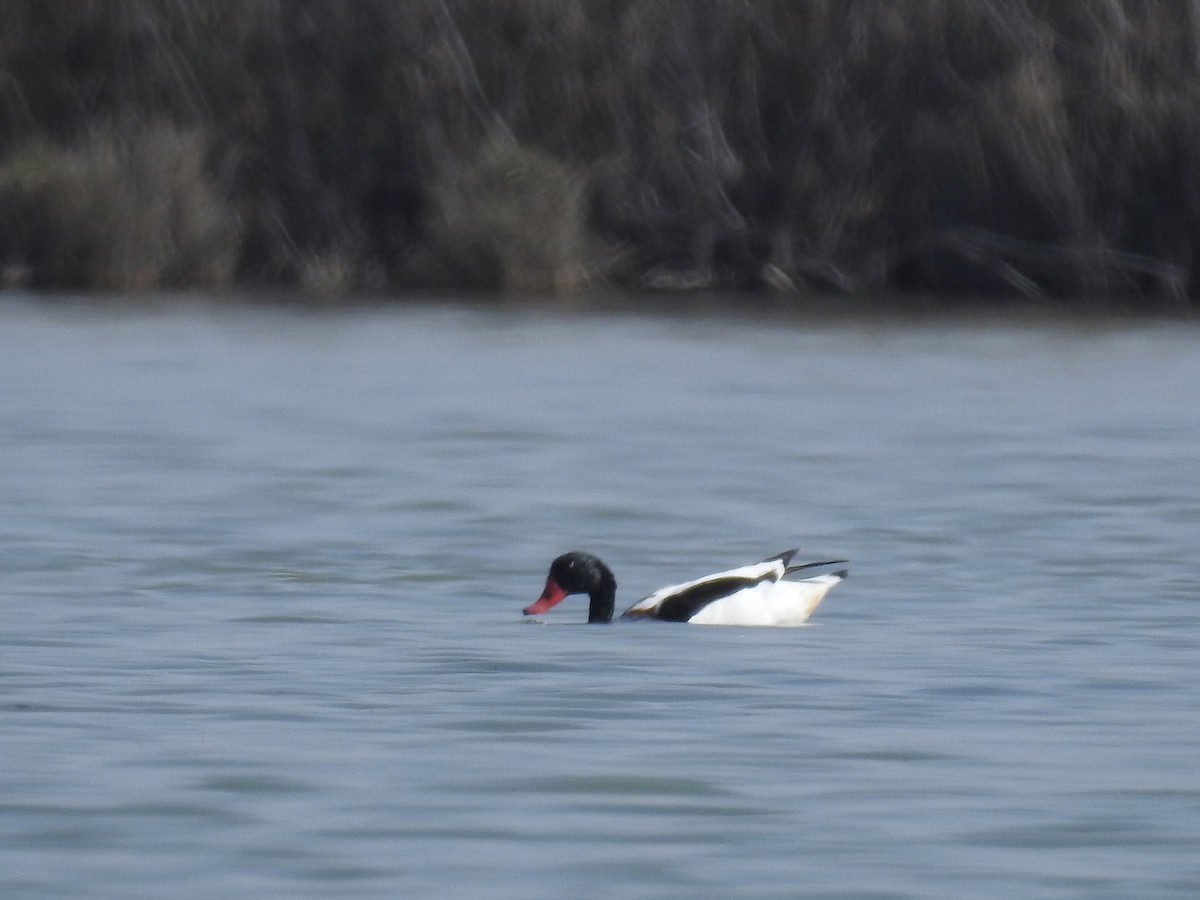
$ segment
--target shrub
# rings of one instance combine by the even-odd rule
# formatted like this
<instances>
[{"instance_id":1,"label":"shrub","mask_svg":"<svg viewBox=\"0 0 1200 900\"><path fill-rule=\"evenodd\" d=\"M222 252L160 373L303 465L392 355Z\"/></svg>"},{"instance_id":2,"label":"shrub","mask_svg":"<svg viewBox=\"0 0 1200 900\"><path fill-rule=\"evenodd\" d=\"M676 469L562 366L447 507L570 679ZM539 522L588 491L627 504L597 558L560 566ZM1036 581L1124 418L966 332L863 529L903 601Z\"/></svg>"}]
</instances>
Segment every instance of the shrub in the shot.
<instances>
[{"instance_id":1,"label":"shrub","mask_svg":"<svg viewBox=\"0 0 1200 900\"><path fill-rule=\"evenodd\" d=\"M196 285L218 287L228 284L233 274L238 240L236 218L219 199L204 166L204 143L199 133L161 125L126 133L110 128L92 133L79 147L64 148L33 141L11 156L0 168L0 252L7 266L24 270L33 284L137 291L170 286Z\"/></svg>"},{"instance_id":2,"label":"shrub","mask_svg":"<svg viewBox=\"0 0 1200 900\"><path fill-rule=\"evenodd\" d=\"M460 287L505 291L511 294L553 294L574 291L587 279L584 180L574 169L539 152L506 139L496 139L487 144L476 159L448 178L435 195L438 219L436 234L440 255L453 281Z\"/></svg>"}]
</instances>

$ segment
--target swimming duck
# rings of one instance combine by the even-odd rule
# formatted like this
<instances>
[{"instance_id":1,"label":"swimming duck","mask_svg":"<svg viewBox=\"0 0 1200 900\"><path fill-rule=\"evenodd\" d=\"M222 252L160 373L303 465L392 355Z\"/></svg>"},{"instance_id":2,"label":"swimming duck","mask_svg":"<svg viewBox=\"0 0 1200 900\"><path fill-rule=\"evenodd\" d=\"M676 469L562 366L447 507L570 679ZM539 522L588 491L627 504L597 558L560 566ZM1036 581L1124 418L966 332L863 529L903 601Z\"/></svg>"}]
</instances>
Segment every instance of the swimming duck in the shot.
<instances>
[{"instance_id":1,"label":"swimming duck","mask_svg":"<svg viewBox=\"0 0 1200 900\"><path fill-rule=\"evenodd\" d=\"M847 562L839 560L788 565L798 550L792 549L758 562L656 590L624 611L621 619L655 619L696 624L771 626L795 626L803 624L833 586L847 577L846 569L785 582L786 574ZM604 562L590 553L571 551L552 561L542 595L523 611L526 616L544 613L572 594L589 594L589 623L607 623L613 618L617 583L612 572Z\"/></svg>"}]
</instances>

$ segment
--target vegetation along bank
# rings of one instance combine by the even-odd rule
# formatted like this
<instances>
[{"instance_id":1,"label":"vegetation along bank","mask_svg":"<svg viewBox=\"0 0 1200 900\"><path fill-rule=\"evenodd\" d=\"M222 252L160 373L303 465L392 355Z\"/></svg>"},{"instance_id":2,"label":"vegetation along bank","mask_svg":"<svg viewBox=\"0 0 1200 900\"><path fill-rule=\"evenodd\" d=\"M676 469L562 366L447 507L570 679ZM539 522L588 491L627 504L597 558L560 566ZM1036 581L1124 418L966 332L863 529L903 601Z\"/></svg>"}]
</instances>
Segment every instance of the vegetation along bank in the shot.
<instances>
[{"instance_id":1,"label":"vegetation along bank","mask_svg":"<svg viewBox=\"0 0 1200 900\"><path fill-rule=\"evenodd\" d=\"M7 0L0 8L0 264L5 284L126 291L176 287L293 286L324 292L474 290L556 295L598 285L622 289L877 293L889 291L1047 298L1120 297L1136 308L1195 309L1200 226L1200 0L753 0Z\"/></svg>"}]
</instances>

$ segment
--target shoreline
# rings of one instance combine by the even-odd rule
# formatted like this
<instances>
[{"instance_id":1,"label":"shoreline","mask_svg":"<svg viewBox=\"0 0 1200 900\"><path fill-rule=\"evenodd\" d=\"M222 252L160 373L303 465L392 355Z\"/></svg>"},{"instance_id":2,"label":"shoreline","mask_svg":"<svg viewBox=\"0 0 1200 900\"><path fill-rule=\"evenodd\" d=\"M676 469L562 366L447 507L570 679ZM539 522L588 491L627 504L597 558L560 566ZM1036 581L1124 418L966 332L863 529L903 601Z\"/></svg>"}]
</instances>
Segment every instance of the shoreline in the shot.
<instances>
[{"instance_id":1,"label":"shoreline","mask_svg":"<svg viewBox=\"0 0 1200 900\"><path fill-rule=\"evenodd\" d=\"M0 306L18 305L33 310L119 315L166 314L190 310L229 312L239 311L317 316L414 310L474 313L499 316L620 317L703 322L739 321L815 327L865 326L1030 327L1101 329L1143 325L1193 325L1200 321L1200 314L1189 308L1138 305L1125 298L1070 299L1049 304L1018 296L955 297L938 294L901 294L896 292L866 296L820 295L771 295L710 292L672 294L606 290L563 296L517 296L502 294L414 291L319 295L291 289L238 287L219 291L184 289L129 293L79 291L0 289Z\"/></svg>"}]
</instances>

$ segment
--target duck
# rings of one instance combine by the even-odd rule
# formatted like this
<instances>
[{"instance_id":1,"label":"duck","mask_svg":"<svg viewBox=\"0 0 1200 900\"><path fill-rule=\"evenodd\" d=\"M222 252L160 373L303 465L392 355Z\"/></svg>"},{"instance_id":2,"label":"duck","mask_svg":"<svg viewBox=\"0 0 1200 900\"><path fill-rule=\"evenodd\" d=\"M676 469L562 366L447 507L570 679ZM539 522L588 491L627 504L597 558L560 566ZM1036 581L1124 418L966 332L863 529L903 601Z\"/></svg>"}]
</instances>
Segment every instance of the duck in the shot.
<instances>
[{"instance_id":1,"label":"duck","mask_svg":"<svg viewBox=\"0 0 1200 900\"><path fill-rule=\"evenodd\" d=\"M848 576L847 568L790 581L783 578L795 572L842 564L847 560L833 560L790 565L792 559L799 551L797 547L757 562L658 589L623 611L620 619L649 619L707 625L802 626L829 591ZM600 558L588 552L570 551L552 561L541 596L522 611L527 616L543 614L572 594L589 595L588 623L609 623L613 618L617 585L613 572Z\"/></svg>"}]
</instances>

